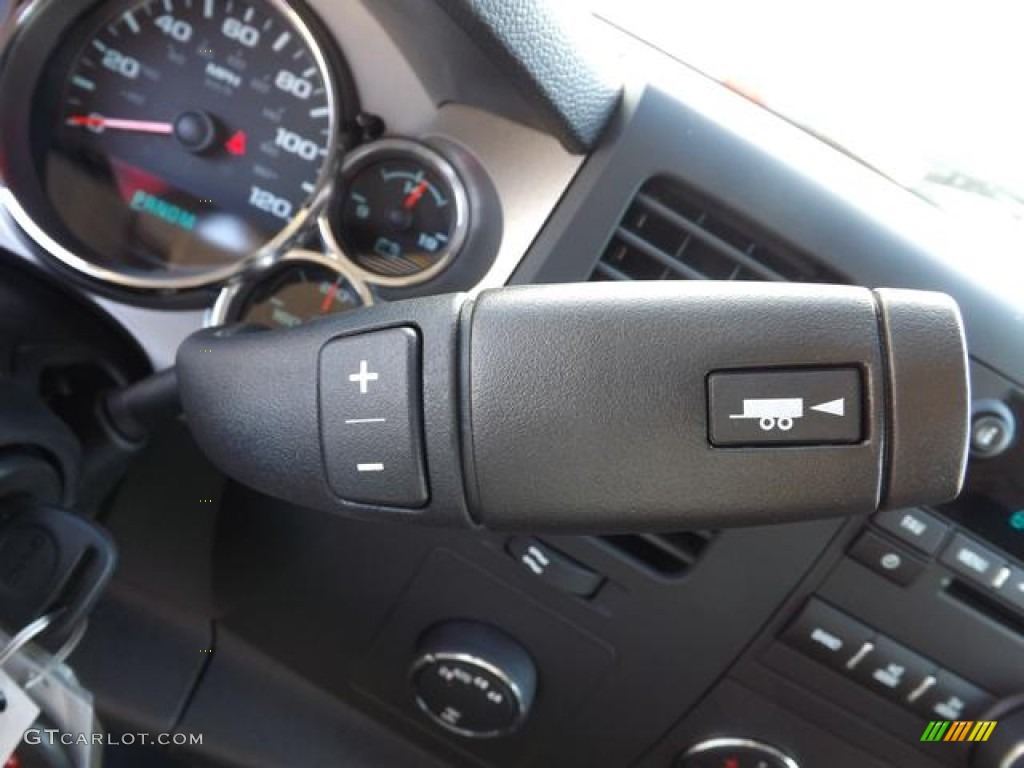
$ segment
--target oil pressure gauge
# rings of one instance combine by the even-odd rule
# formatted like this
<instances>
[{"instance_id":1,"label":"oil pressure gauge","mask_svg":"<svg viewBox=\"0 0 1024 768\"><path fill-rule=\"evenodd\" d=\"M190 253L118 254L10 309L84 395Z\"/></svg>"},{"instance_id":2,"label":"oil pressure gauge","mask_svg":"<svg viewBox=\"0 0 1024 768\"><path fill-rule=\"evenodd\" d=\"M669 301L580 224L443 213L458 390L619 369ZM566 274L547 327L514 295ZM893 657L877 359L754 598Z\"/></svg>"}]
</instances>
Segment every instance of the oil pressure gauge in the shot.
<instances>
[{"instance_id":1,"label":"oil pressure gauge","mask_svg":"<svg viewBox=\"0 0 1024 768\"><path fill-rule=\"evenodd\" d=\"M347 257L367 281L389 286L407 286L430 279L448 266L464 244L469 226L468 196L464 184L451 164L437 151L420 143L403 139L383 139L353 152L346 158L340 192L320 219L321 233L328 246Z\"/></svg>"}]
</instances>

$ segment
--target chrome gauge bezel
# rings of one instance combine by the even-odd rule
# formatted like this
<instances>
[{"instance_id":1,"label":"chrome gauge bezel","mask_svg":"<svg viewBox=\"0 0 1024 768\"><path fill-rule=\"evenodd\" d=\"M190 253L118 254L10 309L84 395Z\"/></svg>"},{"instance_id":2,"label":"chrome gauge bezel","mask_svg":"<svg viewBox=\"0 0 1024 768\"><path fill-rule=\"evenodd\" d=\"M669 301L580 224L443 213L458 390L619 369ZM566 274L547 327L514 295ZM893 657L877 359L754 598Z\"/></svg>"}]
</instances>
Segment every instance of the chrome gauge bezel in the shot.
<instances>
[{"instance_id":1,"label":"chrome gauge bezel","mask_svg":"<svg viewBox=\"0 0 1024 768\"><path fill-rule=\"evenodd\" d=\"M221 326L231 322L238 322L239 318L234 317L239 305L249 291L255 288L262 280L273 277L278 271L302 264L306 264L329 269L346 279L353 287L365 307L374 305L373 295L368 286L352 270L349 264L338 259L329 257L318 251L297 249L289 251L269 265L257 271L251 271L234 279L222 288L214 304L206 313L204 320L204 327L212 327Z\"/></svg>"},{"instance_id":2,"label":"chrome gauge bezel","mask_svg":"<svg viewBox=\"0 0 1024 768\"><path fill-rule=\"evenodd\" d=\"M75 272L114 287L144 291L184 291L214 286L246 272L281 261L280 255L298 236L311 227L330 196L339 171L339 150L342 146L341 125L344 118L339 75L319 38L302 14L288 4L287 0L262 0L285 20L309 49L316 65L322 74L329 110L329 129L326 159L316 182L305 203L275 236L257 250L229 265L190 275L148 276L97 264L77 254L49 234L45 226L26 209L8 180L0 176L0 206L39 248ZM13 30L0 51L0 67L16 66L9 54L33 25L47 22L46 10L62 0L31 0L18 15ZM80 18L74 20L59 33L58 39L81 22ZM38 80L33 86L33 99L39 84ZM92 12L102 12L101 3Z\"/></svg>"},{"instance_id":3,"label":"chrome gauge bezel","mask_svg":"<svg viewBox=\"0 0 1024 768\"><path fill-rule=\"evenodd\" d=\"M346 193L347 185L362 169L375 162L390 157L411 158L421 163L442 178L451 190L455 218L449 242L438 261L427 269L414 274L394 277L381 275L363 268L348 254L348 250L334 231L330 219L330 206L325 206L319 213L318 224L321 237L328 250L342 259L367 283L396 288L413 286L428 281L443 272L458 256L469 235L471 223L470 198L468 188L452 163L438 151L423 143L409 139L392 137L381 139L352 151L344 160L339 181L334 191L339 205L344 204L340 197Z\"/></svg>"}]
</instances>

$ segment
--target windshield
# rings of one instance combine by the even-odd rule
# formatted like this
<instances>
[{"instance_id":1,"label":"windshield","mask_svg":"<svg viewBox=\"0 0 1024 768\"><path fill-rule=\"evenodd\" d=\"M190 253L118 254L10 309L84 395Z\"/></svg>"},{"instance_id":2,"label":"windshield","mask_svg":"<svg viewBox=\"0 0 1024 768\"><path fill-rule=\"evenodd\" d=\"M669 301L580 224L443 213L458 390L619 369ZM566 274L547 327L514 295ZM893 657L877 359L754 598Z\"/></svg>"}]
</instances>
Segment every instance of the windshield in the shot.
<instances>
[{"instance_id":1,"label":"windshield","mask_svg":"<svg viewBox=\"0 0 1024 768\"><path fill-rule=\"evenodd\" d=\"M1024 47L1020 41L1024 10L1016 0L937 3L932 0L860 0L854 4L800 0L719 0L698 3L676 0L592 0L598 15L831 141L941 207L1003 228L1016 239L1024 235L1024 111L1020 104L1020 82L1024 67Z\"/></svg>"}]
</instances>

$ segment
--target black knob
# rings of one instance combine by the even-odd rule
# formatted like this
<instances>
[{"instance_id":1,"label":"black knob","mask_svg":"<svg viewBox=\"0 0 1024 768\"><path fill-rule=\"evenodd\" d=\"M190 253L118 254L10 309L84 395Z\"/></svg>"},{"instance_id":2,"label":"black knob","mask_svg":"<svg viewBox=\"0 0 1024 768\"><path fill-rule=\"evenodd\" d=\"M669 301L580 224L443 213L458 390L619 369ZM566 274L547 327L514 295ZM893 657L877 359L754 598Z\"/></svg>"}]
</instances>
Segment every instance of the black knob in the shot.
<instances>
[{"instance_id":1,"label":"black knob","mask_svg":"<svg viewBox=\"0 0 1024 768\"><path fill-rule=\"evenodd\" d=\"M475 738L497 737L513 732L524 722L532 704L537 684L536 666L520 644L503 632L484 624L459 620L436 625L422 637L410 674L418 706L438 725L459 735Z\"/></svg>"},{"instance_id":2,"label":"black knob","mask_svg":"<svg viewBox=\"0 0 1024 768\"><path fill-rule=\"evenodd\" d=\"M985 715L984 720L995 722L987 741L976 743L971 753L969 764L973 768L1024 768L1024 696L1017 696L998 705Z\"/></svg>"},{"instance_id":3,"label":"black knob","mask_svg":"<svg viewBox=\"0 0 1024 768\"><path fill-rule=\"evenodd\" d=\"M701 742L688 749L677 761L676 768L720 768L725 765L734 768L799 768L798 764L792 757L775 747L753 739L732 737L718 737Z\"/></svg>"},{"instance_id":4,"label":"black knob","mask_svg":"<svg viewBox=\"0 0 1024 768\"><path fill-rule=\"evenodd\" d=\"M993 458L1003 454L1013 444L1016 430L1016 421L1013 413L1003 402L996 400L981 400L972 405L970 437L970 447L971 455L976 458Z\"/></svg>"}]
</instances>

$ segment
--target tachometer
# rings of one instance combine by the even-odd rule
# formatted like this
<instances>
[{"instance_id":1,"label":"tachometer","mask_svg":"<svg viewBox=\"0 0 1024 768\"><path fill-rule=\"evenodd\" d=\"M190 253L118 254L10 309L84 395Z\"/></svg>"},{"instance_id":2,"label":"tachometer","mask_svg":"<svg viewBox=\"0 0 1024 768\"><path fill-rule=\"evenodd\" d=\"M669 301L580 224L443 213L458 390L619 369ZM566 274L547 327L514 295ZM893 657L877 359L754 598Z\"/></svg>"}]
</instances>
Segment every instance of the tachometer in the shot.
<instances>
[{"instance_id":1,"label":"tachometer","mask_svg":"<svg viewBox=\"0 0 1024 768\"><path fill-rule=\"evenodd\" d=\"M88 273L128 286L182 288L210 283L235 273L248 256L282 246L304 223L333 169L341 108L330 68L306 23L281 0L136 0L104 4L98 13L82 23L77 52L69 62L56 59L38 106L52 133L40 167L45 194L73 245L58 255Z\"/></svg>"}]
</instances>

